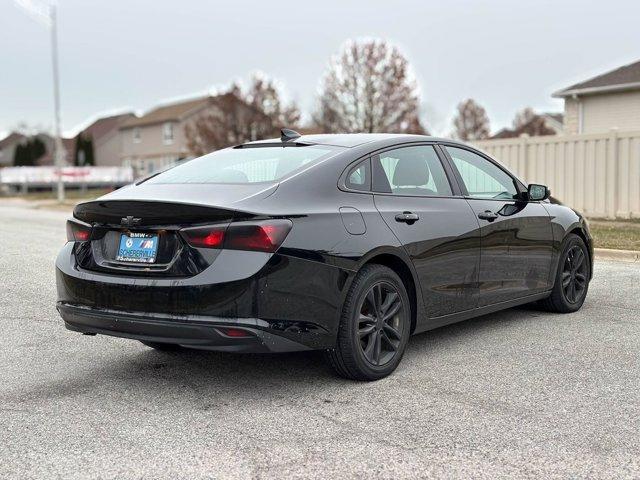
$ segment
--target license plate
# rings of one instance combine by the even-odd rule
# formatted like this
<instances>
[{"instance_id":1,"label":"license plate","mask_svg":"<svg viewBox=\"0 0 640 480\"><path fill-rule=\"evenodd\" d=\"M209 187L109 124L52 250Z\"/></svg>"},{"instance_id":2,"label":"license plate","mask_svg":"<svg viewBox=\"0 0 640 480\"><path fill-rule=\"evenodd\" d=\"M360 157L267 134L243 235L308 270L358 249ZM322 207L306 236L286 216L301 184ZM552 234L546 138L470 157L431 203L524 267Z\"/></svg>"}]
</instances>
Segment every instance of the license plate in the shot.
<instances>
[{"instance_id":1,"label":"license plate","mask_svg":"<svg viewBox=\"0 0 640 480\"><path fill-rule=\"evenodd\" d=\"M155 263L158 246L158 235L142 233L121 234L119 247L116 260L126 262L151 263Z\"/></svg>"}]
</instances>

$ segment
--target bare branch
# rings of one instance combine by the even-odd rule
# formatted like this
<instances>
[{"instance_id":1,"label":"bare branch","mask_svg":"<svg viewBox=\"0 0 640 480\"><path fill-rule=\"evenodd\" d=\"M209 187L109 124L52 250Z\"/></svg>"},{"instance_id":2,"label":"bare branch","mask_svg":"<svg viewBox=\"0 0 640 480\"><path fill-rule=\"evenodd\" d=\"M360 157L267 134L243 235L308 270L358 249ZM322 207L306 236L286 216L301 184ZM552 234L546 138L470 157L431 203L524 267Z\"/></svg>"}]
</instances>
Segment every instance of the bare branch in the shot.
<instances>
[{"instance_id":1,"label":"bare branch","mask_svg":"<svg viewBox=\"0 0 640 480\"><path fill-rule=\"evenodd\" d=\"M457 114L453 121L454 127L454 137L464 141L482 140L489 137L490 131L490 125L486 110L472 99L467 99L459 104L457 108Z\"/></svg>"},{"instance_id":2,"label":"bare branch","mask_svg":"<svg viewBox=\"0 0 640 480\"><path fill-rule=\"evenodd\" d=\"M384 132L407 133L427 133L419 120L419 91L408 61L396 47L383 40L349 41L339 54L333 57L321 83L321 91L318 101L318 106L314 116L314 122L320 130L327 133L346 132Z\"/></svg>"},{"instance_id":3,"label":"bare branch","mask_svg":"<svg viewBox=\"0 0 640 480\"><path fill-rule=\"evenodd\" d=\"M296 104L283 105L276 82L262 75L254 75L250 85L245 93L236 82L224 93L211 98L211 105L193 121L186 125L185 134L190 152L195 155L202 155L221 148L250 141L279 136L279 129L283 127L296 128L300 118L300 113Z\"/></svg>"}]
</instances>

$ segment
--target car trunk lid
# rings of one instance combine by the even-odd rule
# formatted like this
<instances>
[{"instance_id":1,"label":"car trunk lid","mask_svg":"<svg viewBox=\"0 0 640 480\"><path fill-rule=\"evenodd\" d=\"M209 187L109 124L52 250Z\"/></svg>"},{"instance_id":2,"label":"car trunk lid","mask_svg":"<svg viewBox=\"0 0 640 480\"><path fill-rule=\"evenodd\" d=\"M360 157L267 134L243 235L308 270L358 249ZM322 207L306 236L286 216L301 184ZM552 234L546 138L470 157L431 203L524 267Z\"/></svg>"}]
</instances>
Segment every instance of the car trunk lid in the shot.
<instances>
[{"instance_id":1,"label":"car trunk lid","mask_svg":"<svg viewBox=\"0 0 640 480\"><path fill-rule=\"evenodd\" d=\"M249 199L264 198L274 192L277 185L254 185L249 188L245 185L232 187L228 185L193 185L155 185L144 188L135 186L111 193L97 200L80 204L73 210L75 218L92 226L91 241L79 242L75 248L76 258L80 267L94 271L150 276L154 275L183 277L197 274L212 264L219 251L195 248L187 244L179 233L180 229L193 226L215 224L227 224L233 221L253 219L257 214L247 209Z\"/></svg>"}]
</instances>

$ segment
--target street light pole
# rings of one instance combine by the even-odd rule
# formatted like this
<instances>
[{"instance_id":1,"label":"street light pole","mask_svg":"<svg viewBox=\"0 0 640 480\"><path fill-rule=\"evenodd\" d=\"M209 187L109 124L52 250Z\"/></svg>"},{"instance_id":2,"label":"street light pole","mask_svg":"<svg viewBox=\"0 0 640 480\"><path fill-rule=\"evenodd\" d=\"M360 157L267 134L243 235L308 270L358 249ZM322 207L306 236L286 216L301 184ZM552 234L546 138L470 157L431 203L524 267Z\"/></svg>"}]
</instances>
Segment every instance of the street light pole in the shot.
<instances>
[{"instance_id":1,"label":"street light pole","mask_svg":"<svg viewBox=\"0 0 640 480\"><path fill-rule=\"evenodd\" d=\"M65 192L62 171L65 160L65 154L61 136L60 102L57 33L57 13L55 0L44 1L40 0L14 0L17 5L23 9L36 20L50 29L51 38L54 99L54 150L53 154L54 162L58 174L57 187L57 198L59 202L63 202L65 198Z\"/></svg>"},{"instance_id":2,"label":"street light pole","mask_svg":"<svg viewBox=\"0 0 640 480\"><path fill-rule=\"evenodd\" d=\"M54 95L55 140L54 153L54 161L58 171L57 192L57 198L59 202L63 202L65 198L65 192L62 171L64 164L65 155L61 137L60 103L59 84L58 54L57 39L57 18L56 5L52 3L49 7L49 12L51 24L52 60Z\"/></svg>"}]
</instances>

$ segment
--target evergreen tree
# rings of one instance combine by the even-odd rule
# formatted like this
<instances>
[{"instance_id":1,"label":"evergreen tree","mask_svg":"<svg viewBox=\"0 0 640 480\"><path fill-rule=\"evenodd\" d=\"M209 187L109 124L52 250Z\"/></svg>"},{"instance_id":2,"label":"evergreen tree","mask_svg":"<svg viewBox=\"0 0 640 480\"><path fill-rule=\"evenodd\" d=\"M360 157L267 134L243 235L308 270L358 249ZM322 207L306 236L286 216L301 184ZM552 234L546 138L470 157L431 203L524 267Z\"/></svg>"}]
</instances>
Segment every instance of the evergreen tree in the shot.
<instances>
[{"instance_id":1,"label":"evergreen tree","mask_svg":"<svg viewBox=\"0 0 640 480\"><path fill-rule=\"evenodd\" d=\"M86 139L85 148L86 153L85 158L85 165L95 165L94 149L93 145L93 141L91 136L90 136Z\"/></svg>"},{"instance_id":2,"label":"evergreen tree","mask_svg":"<svg viewBox=\"0 0 640 480\"><path fill-rule=\"evenodd\" d=\"M33 137L22 144L18 144L14 152L14 166L34 166L37 164L37 160L46 154L46 146L40 138L36 137Z\"/></svg>"},{"instance_id":3,"label":"evergreen tree","mask_svg":"<svg viewBox=\"0 0 640 480\"><path fill-rule=\"evenodd\" d=\"M22 144L18 144L15 149L14 152L14 157L13 162L14 166L24 166L25 164L25 148Z\"/></svg>"},{"instance_id":4,"label":"evergreen tree","mask_svg":"<svg viewBox=\"0 0 640 480\"><path fill-rule=\"evenodd\" d=\"M77 166L82 166L95 165L94 151L92 139L90 135L86 137L81 133L76 138L75 146L74 163Z\"/></svg>"},{"instance_id":5,"label":"evergreen tree","mask_svg":"<svg viewBox=\"0 0 640 480\"><path fill-rule=\"evenodd\" d=\"M38 137L34 137L31 141L31 146L30 144L31 152L31 165L36 165L37 160L46 154L46 146L42 140Z\"/></svg>"}]
</instances>

